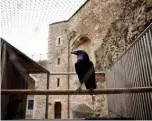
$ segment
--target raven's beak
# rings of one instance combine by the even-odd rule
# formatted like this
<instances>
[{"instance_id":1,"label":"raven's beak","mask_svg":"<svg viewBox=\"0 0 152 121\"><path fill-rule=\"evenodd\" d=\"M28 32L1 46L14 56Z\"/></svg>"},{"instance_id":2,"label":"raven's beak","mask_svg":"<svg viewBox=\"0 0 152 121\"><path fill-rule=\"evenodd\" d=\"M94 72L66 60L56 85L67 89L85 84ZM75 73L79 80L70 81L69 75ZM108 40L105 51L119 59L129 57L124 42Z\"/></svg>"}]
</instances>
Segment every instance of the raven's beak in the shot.
<instances>
[{"instance_id":1,"label":"raven's beak","mask_svg":"<svg viewBox=\"0 0 152 121\"><path fill-rule=\"evenodd\" d=\"M77 51L72 51L71 54L73 54L77 55Z\"/></svg>"}]
</instances>

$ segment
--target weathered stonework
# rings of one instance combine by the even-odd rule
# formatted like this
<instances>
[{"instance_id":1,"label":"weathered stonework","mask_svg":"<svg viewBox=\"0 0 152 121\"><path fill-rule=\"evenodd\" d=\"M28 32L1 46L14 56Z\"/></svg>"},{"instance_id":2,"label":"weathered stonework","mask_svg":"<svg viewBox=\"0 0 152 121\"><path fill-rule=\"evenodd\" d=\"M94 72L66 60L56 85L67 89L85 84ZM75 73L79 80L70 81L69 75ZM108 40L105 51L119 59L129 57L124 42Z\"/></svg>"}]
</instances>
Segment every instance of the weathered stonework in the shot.
<instances>
[{"instance_id":1,"label":"weathered stonework","mask_svg":"<svg viewBox=\"0 0 152 121\"><path fill-rule=\"evenodd\" d=\"M44 95L45 96L41 95L35 95L34 98L34 107L33 118L36 119L45 119L45 110L46 100L46 96ZM34 76L36 81L35 88L37 90L46 89L46 86L47 78L46 74L35 74L32 76Z\"/></svg>"},{"instance_id":2,"label":"weathered stonework","mask_svg":"<svg viewBox=\"0 0 152 121\"><path fill-rule=\"evenodd\" d=\"M107 32L103 39L103 42L101 43L101 47L99 48L95 51L96 59L96 65L97 69L105 69L111 66L116 60L128 47L138 36L147 26L150 21L152 21L152 14L150 14L152 10L149 10L147 13L146 11L148 4L152 4L152 3L147 3L148 0L147 1L139 0L140 1L134 0L130 1L128 0L126 1L125 0L117 2L118 6L120 6L121 12L117 9L120 7L115 7L115 10L120 14L116 16L118 17L112 21L109 28L107 28Z\"/></svg>"},{"instance_id":3,"label":"weathered stonework","mask_svg":"<svg viewBox=\"0 0 152 121\"><path fill-rule=\"evenodd\" d=\"M33 110L28 109L28 101L30 100L34 100L34 95L28 95L27 98L26 112L26 117L24 118L28 119L32 119L33 117ZM28 87L28 89L35 89L35 81L31 78L33 80L29 80Z\"/></svg>"},{"instance_id":4,"label":"weathered stonework","mask_svg":"<svg viewBox=\"0 0 152 121\"><path fill-rule=\"evenodd\" d=\"M49 52L48 61L48 70L51 72L67 72L68 70L68 65L67 61L68 55L68 42L66 37L68 25L67 21L62 23L54 24L55 25L50 25L49 33L50 33L48 45L48 54ZM61 110L62 108L61 114L61 118L63 119L67 119L68 117L67 110L68 98L65 94L65 96L61 95L62 96L57 95L51 96L50 94L49 99L49 119L54 119L55 117L55 102L60 102L61 104ZM67 89L68 89L68 76L66 75L50 75L50 86L49 88L54 90ZM59 78L59 86L57 86L57 81Z\"/></svg>"},{"instance_id":5,"label":"weathered stonework","mask_svg":"<svg viewBox=\"0 0 152 121\"><path fill-rule=\"evenodd\" d=\"M35 95L33 96L34 102L34 107L32 115L33 120L34 119L45 119L45 112L46 100L46 96L44 95L45 96L41 95ZM34 79L35 83L35 89L37 90L46 89L47 85L47 74L39 73L41 74L31 74L30 76ZM47 61L41 61L39 62L38 63L38 64L47 69Z\"/></svg>"},{"instance_id":6,"label":"weathered stonework","mask_svg":"<svg viewBox=\"0 0 152 121\"><path fill-rule=\"evenodd\" d=\"M29 95L27 96L27 100L26 113L26 119L32 119L33 117L33 110L29 110L28 107L28 100L34 100L34 96Z\"/></svg>"}]
</instances>

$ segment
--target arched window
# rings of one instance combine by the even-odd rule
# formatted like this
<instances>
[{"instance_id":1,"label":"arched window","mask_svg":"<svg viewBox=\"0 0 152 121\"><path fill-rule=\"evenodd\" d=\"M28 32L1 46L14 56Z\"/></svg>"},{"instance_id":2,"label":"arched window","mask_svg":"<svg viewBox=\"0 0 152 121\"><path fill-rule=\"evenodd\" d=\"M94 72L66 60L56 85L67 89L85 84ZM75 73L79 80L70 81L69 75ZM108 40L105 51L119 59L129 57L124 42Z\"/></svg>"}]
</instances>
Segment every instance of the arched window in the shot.
<instances>
[{"instance_id":1,"label":"arched window","mask_svg":"<svg viewBox=\"0 0 152 121\"><path fill-rule=\"evenodd\" d=\"M62 111L61 106L61 102L55 102L55 103L54 107L55 106L54 110L55 114L54 112L54 118L57 119L61 119L61 109Z\"/></svg>"}]
</instances>

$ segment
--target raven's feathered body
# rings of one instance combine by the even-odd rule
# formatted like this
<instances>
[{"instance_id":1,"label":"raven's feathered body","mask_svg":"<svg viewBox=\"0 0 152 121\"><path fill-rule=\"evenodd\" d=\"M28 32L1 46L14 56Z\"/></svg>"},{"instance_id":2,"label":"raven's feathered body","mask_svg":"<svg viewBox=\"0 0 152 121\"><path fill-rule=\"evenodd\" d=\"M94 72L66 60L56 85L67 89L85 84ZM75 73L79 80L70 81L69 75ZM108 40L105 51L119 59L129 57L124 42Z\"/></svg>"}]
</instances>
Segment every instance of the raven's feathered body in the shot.
<instances>
[{"instance_id":1,"label":"raven's feathered body","mask_svg":"<svg viewBox=\"0 0 152 121\"><path fill-rule=\"evenodd\" d=\"M82 60L80 62L79 60L76 64L75 62L75 68L76 72L78 75L79 80L82 85L83 83L83 81L86 87L86 89L96 89L95 74L94 66L92 62L91 61L87 62Z\"/></svg>"},{"instance_id":2,"label":"raven's feathered body","mask_svg":"<svg viewBox=\"0 0 152 121\"><path fill-rule=\"evenodd\" d=\"M77 62L75 64L75 69L78 76L79 80L82 86L83 82L84 83L86 87L86 89L96 89L96 85L95 72L94 66L92 62L90 60L88 55L85 51L81 50L76 51L72 52L72 53L77 55Z\"/></svg>"}]
</instances>

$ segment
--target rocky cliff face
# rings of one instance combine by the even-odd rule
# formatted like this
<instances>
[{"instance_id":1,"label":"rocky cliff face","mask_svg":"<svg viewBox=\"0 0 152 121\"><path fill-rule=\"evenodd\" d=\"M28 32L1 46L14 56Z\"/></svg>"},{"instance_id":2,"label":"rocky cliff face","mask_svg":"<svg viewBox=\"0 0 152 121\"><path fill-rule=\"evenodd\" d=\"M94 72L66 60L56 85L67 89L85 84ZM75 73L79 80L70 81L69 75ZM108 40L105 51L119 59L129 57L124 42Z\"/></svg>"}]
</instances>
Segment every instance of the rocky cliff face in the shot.
<instances>
[{"instance_id":1,"label":"rocky cliff face","mask_svg":"<svg viewBox=\"0 0 152 121\"><path fill-rule=\"evenodd\" d=\"M121 7L122 7L121 12L117 18L111 22L107 32L104 38L103 37L103 41L101 44L100 48L99 48L95 51L96 59L96 68L99 70L103 70L111 66L114 61L124 52L133 41L135 41L138 36L149 24L152 20L152 10L150 6L151 6L152 2L140 0L125 0L120 3Z\"/></svg>"}]
</instances>

